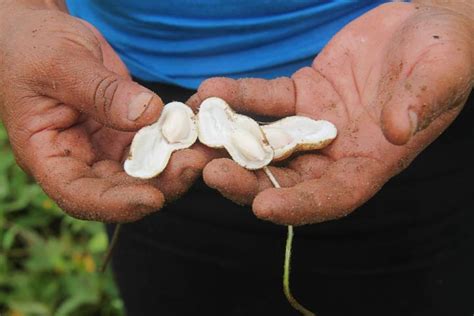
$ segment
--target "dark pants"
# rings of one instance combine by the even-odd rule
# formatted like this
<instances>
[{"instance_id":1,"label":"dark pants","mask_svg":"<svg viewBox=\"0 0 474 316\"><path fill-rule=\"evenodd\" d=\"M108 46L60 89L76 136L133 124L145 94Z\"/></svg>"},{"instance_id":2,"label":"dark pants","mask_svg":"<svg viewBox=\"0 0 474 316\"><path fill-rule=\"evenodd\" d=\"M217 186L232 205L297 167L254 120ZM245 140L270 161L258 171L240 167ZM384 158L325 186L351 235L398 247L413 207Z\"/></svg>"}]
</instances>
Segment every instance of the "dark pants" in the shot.
<instances>
[{"instance_id":1,"label":"dark pants","mask_svg":"<svg viewBox=\"0 0 474 316\"><path fill-rule=\"evenodd\" d=\"M341 220L295 228L291 286L294 295L301 303L321 316L375 315L380 316L470 316L474 314L474 161L473 96L455 123L439 139L420 155L407 170L387 183L375 197L351 215ZM256 219L249 208L235 205L198 181L188 194L159 212L140 221L124 225L113 259L113 268L129 316L211 315L280 315L285 316L298 315L287 302L282 291L282 271L286 228ZM172 100L185 101L192 91L156 84L147 84L167 102Z\"/></svg>"}]
</instances>

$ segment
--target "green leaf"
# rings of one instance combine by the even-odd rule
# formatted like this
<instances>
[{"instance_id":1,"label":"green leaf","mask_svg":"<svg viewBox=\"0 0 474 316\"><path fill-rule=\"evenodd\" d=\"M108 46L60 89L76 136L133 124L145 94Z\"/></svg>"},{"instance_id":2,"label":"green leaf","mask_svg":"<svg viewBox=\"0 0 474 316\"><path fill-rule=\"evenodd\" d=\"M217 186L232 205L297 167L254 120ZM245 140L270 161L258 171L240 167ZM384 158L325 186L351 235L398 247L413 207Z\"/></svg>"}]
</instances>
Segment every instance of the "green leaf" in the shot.
<instances>
[{"instance_id":1,"label":"green leaf","mask_svg":"<svg viewBox=\"0 0 474 316\"><path fill-rule=\"evenodd\" d=\"M31 230L26 227L23 227L18 224L17 226L16 224L18 231L18 233L21 237L23 239L27 242L28 246L29 246L33 247L43 243L43 239L37 231Z\"/></svg>"},{"instance_id":2,"label":"green leaf","mask_svg":"<svg viewBox=\"0 0 474 316\"><path fill-rule=\"evenodd\" d=\"M9 184L8 183L8 179L6 175L1 173L1 170L0 173L0 201L4 200L9 196L10 192Z\"/></svg>"},{"instance_id":3,"label":"green leaf","mask_svg":"<svg viewBox=\"0 0 474 316\"><path fill-rule=\"evenodd\" d=\"M25 315L32 316L47 316L52 315L51 311L48 306L42 303L40 303L32 301L15 301L10 303L11 307L11 309L15 310Z\"/></svg>"},{"instance_id":4,"label":"green leaf","mask_svg":"<svg viewBox=\"0 0 474 316\"><path fill-rule=\"evenodd\" d=\"M5 282L6 282L8 270L8 260L6 254L2 252L0 252L0 286Z\"/></svg>"},{"instance_id":5,"label":"green leaf","mask_svg":"<svg viewBox=\"0 0 474 316\"><path fill-rule=\"evenodd\" d=\"M13 226L5 232L3 236L2 245L3 250L7 251L8 250L11 248L15 240L15 238L18 232L18 230L16 226Z\"/></svg>"},{"instance_id":6,"label":"green leaf","mask_svg":"<svg viewBox=\"0 0 474 316\"><path fill-rule=\"evenodd\" d=\"M55 313L55 316L67 316L71 315L75 311L79 310L83 305L90 304L96 304L97 300L93 297L88 296L84 295L77 295L79 296L72 297L68 299L63 303L58 308Z\"/></svg>"},{"instance_id":7,"label":"green leaf","mask_svg":"<svg viewBox=\"0 0 474 316\"><path fill-rule=\"evenodd\" d=\"M61 246L58 240L54 239L49 239L44 243L38 244L31 248L31 257L27 260L25 264L28 270L35 272L40 272L53 271L62 272L65 268L65 264L63 256L64 250Z\"/></svg>"},{"instance_id":8,"label":"green leaf","mask_svg":"<svg viewBox=\"0 0 474 316\"><path fill-rule=\"evenodd\" d=\"M90 240L88 244L88 250L92 253L103 253L107 248L108 242L108 238L106 233L104 232L100 232L96 234Z\"/></svg>"},{"instance_id":9,"label":"green leaf","mask_svg":"<svg viewBox=\"0 0 474 316\"><path fill-rule=\"evenodd\" d=\"M16 164L15 163L14 157L11 151L3 149L4 150L0 150L0 157L1 155L2 159L0 159L0 173L5 174L8 169L9 169Z\"/></svg>"},{"instance_id":10,"label":"green leaf","mask_svg":"<svg viewBox=\"0 0 474 316\"><path fill-rule=\"evenodd\" d=\"M3 144L2 141L7 141L8 139L8 137L3 125L1 121L0 124L0 144Z\"/></svg>"}]
</instances>

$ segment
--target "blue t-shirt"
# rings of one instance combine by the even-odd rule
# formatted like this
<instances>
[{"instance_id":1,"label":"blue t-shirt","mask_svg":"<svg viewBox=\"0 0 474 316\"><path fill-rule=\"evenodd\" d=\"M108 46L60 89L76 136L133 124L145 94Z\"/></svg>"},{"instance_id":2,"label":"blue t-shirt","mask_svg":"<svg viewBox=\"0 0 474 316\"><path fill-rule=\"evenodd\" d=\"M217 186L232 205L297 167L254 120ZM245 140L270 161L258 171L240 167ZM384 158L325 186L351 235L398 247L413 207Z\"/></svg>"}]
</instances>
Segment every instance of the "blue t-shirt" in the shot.
<instances>
[{"instance_id":1,"label":"blue t-shirt","mask_svg":"<svg viewBox=\"0 0 474 316\"><path fill-rule=\"evenodd\" d=\"M279 76L287 76L303 66L310 65L314 57L338 30L355 18L385 1L375 0L344 1L284 0L185 0L167 1L145 0L66 0L70 13L90 22L98 28L119 54L133 75L143 80L174 84L189 88L196 88L202 80L213 76L273 78Z\"/></svg>"}]
</instances>

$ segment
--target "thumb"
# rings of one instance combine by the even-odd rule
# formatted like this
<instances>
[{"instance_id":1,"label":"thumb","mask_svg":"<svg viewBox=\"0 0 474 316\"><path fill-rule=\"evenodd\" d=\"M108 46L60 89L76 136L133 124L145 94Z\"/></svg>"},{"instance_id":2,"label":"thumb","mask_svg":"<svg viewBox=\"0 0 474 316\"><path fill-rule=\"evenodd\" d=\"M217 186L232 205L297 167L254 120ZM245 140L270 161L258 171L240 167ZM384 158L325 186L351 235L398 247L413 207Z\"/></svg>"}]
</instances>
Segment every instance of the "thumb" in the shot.
<instances>
[{"instance_id":1,"label":"thumb","mask_svg":"<svg viewBox=\"0 0 474 316\"><path fill-rule=\"evenodd\" d=\"M394 85L384 91L386 102L383 106L381 114L381 126L386 139L396 145L404 145L418 132L427 128L445 113L449 112L448 118L454 119L461 109L472 88L473 80L473 62L470 50L459 41L437 39L439 36L432 36L433 40L439 43L430 43L415 54L409 52L409 47L405 48L404 62L395 63L403 66L399 79Z\"/></svg>"},{"instance_id":2,"label":"thumb","mask_svg":"<svg viewBox=\"0 0 474 316\"><path fill-rule=\"evenodd\" d=\"M295 107L295 88L292 78L282 77L271 80L267 80L256 78L247 78L236 80L229 78L216 77L205 80L200 86L197 93L188 100L187 104L196 110L204 99L211 97L218 97L222 98L231 104L232 108L237 111L250 114L279 117L294 115Z\"/></svg>"},{"instance_id":3,"label":"thumb","mask_svg":"<svg viewBox=\"0 0 474 316\"><path fill-rule=\"evenodd\" d=\"M72 53L71 47L51 56L46 56L45 68L39 80L38 85L42 95L46 95L60 102L71 106L106 126L119 130L128 131L134 131L146 125L153 123L161 112L163 103L159 96L146 88L132 81L128 76L120 75L106 68L103 63L105 60L100 43L87 48L82 46L74 47Z\"/></svg>"},{"instance_id":4,"label":"thumb","mask_svg":"<svg viewBox=\"0 0 474 316\"><path fill-rule=\"evenodd\" d=\"M401 81L395 89L391 99L384 105L381 116L381 124L384 134L388 141L396 145L404 145L418 132L430 126L430 124L444 113L453 110L453 114L457 113L461 110L463 103L472 88L471 80L469 80L470 75L466 73L467 67L457 62L444 63L440 61L435 63L427 57L425 61L420 62L413 70L412 74L406 79Z\"/></svg>"}]
</instances>

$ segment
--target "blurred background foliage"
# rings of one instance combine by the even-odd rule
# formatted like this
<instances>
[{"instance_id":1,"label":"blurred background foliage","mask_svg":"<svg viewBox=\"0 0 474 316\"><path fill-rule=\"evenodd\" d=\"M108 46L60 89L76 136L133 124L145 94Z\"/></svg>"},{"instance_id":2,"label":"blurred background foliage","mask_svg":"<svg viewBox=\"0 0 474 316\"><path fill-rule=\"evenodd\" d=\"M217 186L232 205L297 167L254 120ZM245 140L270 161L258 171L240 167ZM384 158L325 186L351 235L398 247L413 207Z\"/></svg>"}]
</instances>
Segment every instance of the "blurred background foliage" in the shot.
<instances>
[{"instance_id":1,"label":"blurred background foliage","mask_svg":"<svg viewBox=\"0 0 474 316\"><path fill-rule=\"evenodd\" d=\"M64 214L24 172L16 164L8 143L7 135L0 122L0 316L35 316L52 315L56 316L93 315L124 315L122 302L119 297L111 273L102 274L97 270L108 243L105 227L101 223L76 220Z\"/></svg>"}]
</instances>

